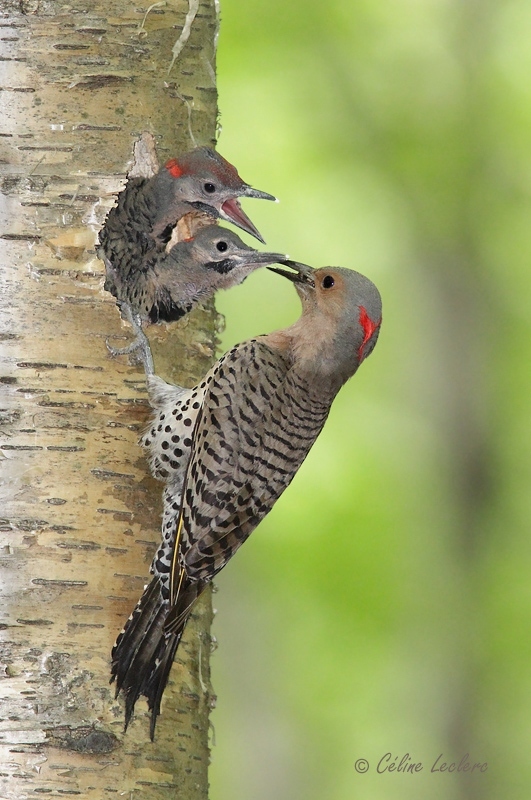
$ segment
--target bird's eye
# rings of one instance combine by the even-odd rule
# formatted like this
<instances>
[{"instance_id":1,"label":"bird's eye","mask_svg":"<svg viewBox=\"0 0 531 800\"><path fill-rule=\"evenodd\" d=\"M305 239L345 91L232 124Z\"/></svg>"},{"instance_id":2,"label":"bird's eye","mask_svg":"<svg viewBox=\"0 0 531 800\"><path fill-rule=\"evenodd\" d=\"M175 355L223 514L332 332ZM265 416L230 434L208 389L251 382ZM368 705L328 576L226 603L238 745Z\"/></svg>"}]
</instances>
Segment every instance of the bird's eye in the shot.
<instances>
[{"instance_id":1,"label":"bird's eye","mask_svg":"<svg viewBox=\"0 0 531 800\"><path fill-rule=\"evenodd\" d=\"M335 282L333 277L330 275L328 275L323 278L321 286L325 289L328 289L333 287Z\"/></svg>"},{"instance_id":2,"label":"bird's eye","mask_svg":"<svg viewBox=\"0 0 531 800\"><path fill-rule=\"evenodd\" d=\"M219 241L216 243L216 247L220 252L224 252L228 249L228 245L227 242L223 241Z\"/></svg>"},{"instance_id":3,"label":"bird's eye","mask_svg":"<svg viewBox=\"0 0 531 800\"><path fill-rule=\"evenodd\" d=\"M209 182L208 182L204 184L204 190L208 193L210 194L215 192L216 191L216 187L213 183Z\"/></svg>"}]
</instances>

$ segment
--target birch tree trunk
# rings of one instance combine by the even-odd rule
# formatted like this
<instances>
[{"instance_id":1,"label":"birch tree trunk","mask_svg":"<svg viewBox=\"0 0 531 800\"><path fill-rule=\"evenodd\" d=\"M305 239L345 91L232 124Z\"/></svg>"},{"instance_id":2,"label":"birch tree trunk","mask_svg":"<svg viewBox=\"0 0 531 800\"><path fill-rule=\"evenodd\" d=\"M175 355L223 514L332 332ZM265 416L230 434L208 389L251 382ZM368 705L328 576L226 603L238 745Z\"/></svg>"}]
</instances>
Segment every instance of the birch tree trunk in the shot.
<instances>
[{"instance_id":1,"label":"birch tree trunk","mask_svg":"<svg viewBox=\"0 0 531 800\"><path fill-rule=\"evenodd\" d=\"M124 358L110 359L105 346L106 337L129 337L112 297L103 291L103 265L95 256L95 237L132 163L133 144L145 130L154 135L161 161L198 144L214 144L216 115L215 52L216 0L156 3L147 13L129 2L81 0L73 6L37 0L0 2L0 170L1 174L0 215L0 451L2 474L0 519L0 792L1 800L39 796L79 795L96 800L109 797L207 798L208 714L212 699L209 675L211 605L208 596L197 607L178 652L153 743L149 741L147 705L140 699L130 729L123 735L123 705L109 685L110 649L147 581L149 564L159 537L161 484L152 480L137 440L149 413L143 375ZM182 323L150 330L157 373L166 379L191 386L210 366L215 347L216 315L212 307L198 310ZM178 38L184 46L172 65Z\"/></svg>"}]
</instances>

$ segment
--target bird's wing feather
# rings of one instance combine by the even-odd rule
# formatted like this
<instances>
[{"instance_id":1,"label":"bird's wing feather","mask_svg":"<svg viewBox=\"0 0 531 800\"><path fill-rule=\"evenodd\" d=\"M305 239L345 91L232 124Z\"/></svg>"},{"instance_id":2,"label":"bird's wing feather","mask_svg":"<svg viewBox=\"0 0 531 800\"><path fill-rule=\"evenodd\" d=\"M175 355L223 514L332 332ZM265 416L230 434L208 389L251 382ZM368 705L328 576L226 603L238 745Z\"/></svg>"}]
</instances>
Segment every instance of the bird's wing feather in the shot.
<instances>
[{"instance_id":1,"label":"bird's wing feather","mask_svg":"<svg viewBox=\"0 0 531 800\"><path fill-rule=\"evenodd\" d=\"M205 395L203 409L194 430L191 456L185 479L180 515L182 528L179 551L173 561L192 579L209 580L221 569L270 509L292 479L324 424L329 404L313 414L310 400L297 408L293 405L300 393L300 386L295 386L289 359L260 341L252 340L237 347L220 361Z\"/></svg>"}]
</instances>

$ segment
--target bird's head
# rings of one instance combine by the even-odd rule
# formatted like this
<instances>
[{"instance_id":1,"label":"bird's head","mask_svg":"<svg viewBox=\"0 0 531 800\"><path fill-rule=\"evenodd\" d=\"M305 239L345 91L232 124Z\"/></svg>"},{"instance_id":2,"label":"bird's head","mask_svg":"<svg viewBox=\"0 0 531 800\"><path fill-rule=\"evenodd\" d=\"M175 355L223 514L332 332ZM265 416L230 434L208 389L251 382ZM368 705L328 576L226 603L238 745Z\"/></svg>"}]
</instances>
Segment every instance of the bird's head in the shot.
<instances>
[{"instance_id":1,"label":"bird's head","mask_svg":"<svg viewBox=\"0 0 531 800\"><path fill-rule=\"evenodd\" d=\"M295 325L303 350L309 351L313 349L314 356L320 352L327 361L331 374L336 370L345 381L372 352L378 338L382 319L382 306L380 294L375 285L363 275L355 271L338 267L325 267L314 269L298 262L287 260L281 263L291 271L272 267L271 269L294 283L302 303L303 313L299 324Z\"/></svg>"},{"instance_id":2,"label":"bird's head","mask_svg":"<svg viewBox=\"0 0 531 800\"><path fill-rule=\"evenodd\" d=\"M234 166L209 147L198 147L178 159L170 159L158 175L159 182L167 189L176 204L187 203L192 209L202 211L216 218L222 218L234 224L264 243L262 236L241 207L238 198L247 197L277 201L274 196L253 188L242 180Z\"/></svg>"},{"instance_id":3,"label":"bird's head","mask_svg":"<svg viewBox=\"0 0 531 800\"><path fill-rule=\"evenodd\" d=\"M216 289L227 288L239 284L252 272L260 267L285 261L286 256L280 253L260 252L247 245L233 232L215 225L209 225L198 230L192 238L178 244L169 255L179 256L179 264L186 264L186 272L195 275L198 283Z\"/></svg>"}]
</instances>

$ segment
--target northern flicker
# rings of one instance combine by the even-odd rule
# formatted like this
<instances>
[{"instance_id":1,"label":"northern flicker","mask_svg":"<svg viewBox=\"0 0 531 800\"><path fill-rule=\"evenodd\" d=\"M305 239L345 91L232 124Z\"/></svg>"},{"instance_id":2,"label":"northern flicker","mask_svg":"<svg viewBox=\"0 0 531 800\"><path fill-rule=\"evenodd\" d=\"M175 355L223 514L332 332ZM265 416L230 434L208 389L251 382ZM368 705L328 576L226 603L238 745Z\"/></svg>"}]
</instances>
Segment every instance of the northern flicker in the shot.
<instances>
[{"instance_id":1,"label":"northern flicker","mask_svg":"<svg viewBox=\"0 0 531 800\"><path fill-rule=\"evenodd\" d=\"M99 236L100 252L102 258L110 263L115 273L122 274L125 281L130 273L141 268L145 257L149 258L152 251L159 252L164 249L171 237L172 230L180 218L193 211L201 211L215 218L221 218L233 223L263 243L263 239L254 225L241 208L237 198L247 197L277 201L274 196L253 188L242 180L233 166L220 155L208 147L198 147L178 159L172 158L151 178L131 177L117 199L117 204L110 210ZM112 275L108 280L108 290L112 292Z\"/></svg>"},{"instance_id":2,"label":"northern flicker","mask_svg":"<svg viewBox=\"0 0 531 800\"><path fill-rule=\"evenodd\" d=\"M145 265L132 282L121 273L114 274L114 289L125 316L132 325L136 336L132 344L120 350L109 348L113 354L128 353L141 348L147 372L153 372L148 340L142 329L142 324L146 322L173 321L183 317L197 302L206 300L218 290L232 287L240 283L255 269L281 261L287 257L283 254L257 251L247 245L233 232L215 225L208 225L197 230L194 236L173 246L168 254L162 253Z\"/></svg>"},{"instance_id":3,"label":"northern flicker","mask_svg":"<svg viewBox=\"0 0 531 800\"><path fill-rule=\"evenodd\" d=\"M165 254L167 248L174 240L173 234L179 220L192 212L203 212L213 219L220 218L231 222L263 242L260 233L242 209L237 198L248 197L276 201L274 196L253 188L241 179L236 169L220 155L208 147L198 147L177 159L171 159L151 178L131 177L117 199L117 204L110 210L99 236L98 256L104 261L106 269L105 288L117 298L122 314L135 328L137 336L135 345L120 351L109 348L113 353L128 352L140 346L147 350L147 340L138 330L138 321L135 317L135 308L127 305L144 278L145 273L153 269L153 264Z\"/></svg>"},{"instance_id":4,"label":"northern flicker","mask_svg":"<svg viewBox=\"0 0 531 800\"><path fill-rule=\"evenodd\" d=\"M155 416L141 443L147 448L153 475L165 481L162 541L151 565L152 579L117 640L112 653L112 678L125 696L125 721L128 725L138 696L146 695L151 713L151 739L173 659L194 601L255 528L290 483L324 425L334 397L375 346L381 323L381 300L377 288L362 274L333 266L315 270L298 262L284 261L293 271L271 268L294 282L302 304L302 316L292 326L239 344L221 358L193 390L172 386L153 375L147 380Z\"/></svg>"}]
</instances>

